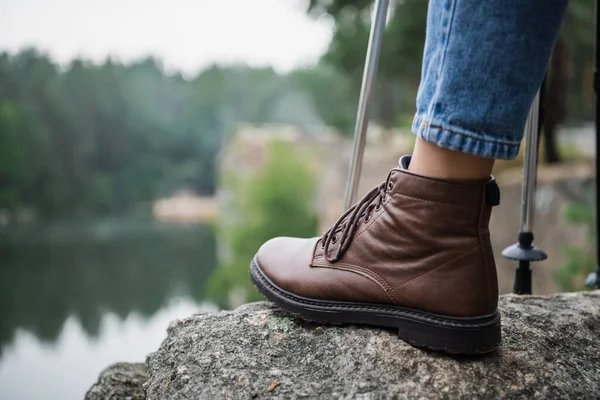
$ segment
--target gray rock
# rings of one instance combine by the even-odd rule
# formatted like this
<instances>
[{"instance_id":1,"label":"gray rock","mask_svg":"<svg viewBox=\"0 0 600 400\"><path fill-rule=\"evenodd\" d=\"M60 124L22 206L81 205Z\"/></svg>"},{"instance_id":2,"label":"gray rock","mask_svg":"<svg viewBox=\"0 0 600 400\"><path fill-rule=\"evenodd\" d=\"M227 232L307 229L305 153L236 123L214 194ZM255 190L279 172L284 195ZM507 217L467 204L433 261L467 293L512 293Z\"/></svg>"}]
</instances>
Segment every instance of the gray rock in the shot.
<instances>
[{"instance_id":1,"label":"gray rock","mask_svg":"<svg viewBox=\"0 0 600 400\"><path fill-rule=\"evenodd\" d=\"M562 294L546 297L532 297L502 296L500 305L503 321L503 343L501 349L489 355L475 358L453 357L417 349L398 339L393 331L363 327L327 327L289 318L268 303L253 303L228 312L200 315L176 321L168 328L168 336L157 351L148 357L148 381L145 386L148 399L253 399L270 398L374 399L397 398L423 399L492 398L597 398L600 392L600 291L586 293Z\"/></svg>"},{"instance_id":2,"label":"gray rock","mask_svg":"<svg viewBox=\"0 0 600 400\"><path fill-rule=\"evenodd\" d=\"M145 364L141 363L132 364L128 363L118 363L109 367L102 371L97 382L86 393L85 400L142 400L146 399L143 388L143 385L147 378L147 369Z\"/></svg>"}]
</instances>

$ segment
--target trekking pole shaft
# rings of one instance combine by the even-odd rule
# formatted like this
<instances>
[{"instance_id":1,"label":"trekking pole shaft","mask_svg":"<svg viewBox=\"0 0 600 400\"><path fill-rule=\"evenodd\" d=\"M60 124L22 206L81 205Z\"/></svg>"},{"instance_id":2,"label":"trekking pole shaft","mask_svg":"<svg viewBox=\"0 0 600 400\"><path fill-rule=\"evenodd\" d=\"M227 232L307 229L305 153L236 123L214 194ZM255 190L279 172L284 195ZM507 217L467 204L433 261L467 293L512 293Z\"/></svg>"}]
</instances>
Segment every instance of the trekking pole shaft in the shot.
<instances>
[{"instance_id":1,"label":"trekking pole shaft","mask_svg":"<svg viewBox=\"0 0 600 400\"><path fill-rule=\"evenodd\" d=\"M524 166L522 186L521 213L521 232L532 232L535 200L535 195L537 172L537 162L538 120L540 100L539 90L533 101L526 126L526 137L524 153Z\"/></svg>"},{"instance_id":2,"label":"trekking pole shaft","mask_svg":"<svg viewBox=\"0 0 600 400\"><path fill-rule=\"evenodd\" d=\"M596 152L595 156L596 170L596 194L595 198L596 204L596 250L597 272L600 275L600 218L599 212L600 208L600 177L599 179L600 165L599 157L600 151L600 105L599 100L600 82L598 74L598 70L600 67L600 53L599 49L600 41L600 32L598 24L600 23L600 7L597 0L595 3L596 20L595 25L595 54L593 80L594 90L595 116L595 142ZM600 284L600 276L596 278Z\"/></svg>"},{"instance_id":3,"label":"trekking pole shaft","mask_svg":"<svg viewBox=\"0 0 600 400\"><path fill-rule=\"evenodd\" d=\"M355 202L360 178L368 123L368 113L378 66L386 20L389 0L376 0L375 5L375 15L372 21L363 76L355 126L353 144L353 148L345 196L345 209L350 208Z\"/></svg>"}]
</instances>

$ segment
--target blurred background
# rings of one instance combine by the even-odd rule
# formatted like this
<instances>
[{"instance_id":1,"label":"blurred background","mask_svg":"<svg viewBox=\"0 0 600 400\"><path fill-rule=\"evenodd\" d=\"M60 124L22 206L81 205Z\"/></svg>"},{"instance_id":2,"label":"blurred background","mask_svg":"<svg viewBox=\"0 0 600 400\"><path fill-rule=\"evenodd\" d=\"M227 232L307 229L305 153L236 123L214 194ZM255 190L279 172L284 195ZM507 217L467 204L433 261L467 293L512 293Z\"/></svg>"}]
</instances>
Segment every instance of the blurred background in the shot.
<instances>
[{"instance_id":1,"label":"blurred background","mask_svg":"<svg viewBox=\"0 0 600 400\"><path fill-rule=\"evenodd\" d=\"M248 264L261 243L276 235L309 236L321 234L340 215L351 146L351 140L369 28L371 0L172 0L52 0L5 0L0 3L0 399L81 399L103 368L116 361L141 361L162 342L170 320L199 312L226 309L261 298L249 282ZM581 290L585 274L593 268L593 147L593 1L572 0L551 63L543 101L546 116L540 146L542 160L536 202L536 241L551 257L534 268L534 293ZM426 0L392 1L374 100L360 192L379 184L401 155L410 152L415 139L410 130L419 80L427 6ZM511 292L514 265L500 258L501 249L515 241L519 223L520 159L496 164L496 172L504 196L491 224L502 293Z\"/></svg>"}]
</instances>

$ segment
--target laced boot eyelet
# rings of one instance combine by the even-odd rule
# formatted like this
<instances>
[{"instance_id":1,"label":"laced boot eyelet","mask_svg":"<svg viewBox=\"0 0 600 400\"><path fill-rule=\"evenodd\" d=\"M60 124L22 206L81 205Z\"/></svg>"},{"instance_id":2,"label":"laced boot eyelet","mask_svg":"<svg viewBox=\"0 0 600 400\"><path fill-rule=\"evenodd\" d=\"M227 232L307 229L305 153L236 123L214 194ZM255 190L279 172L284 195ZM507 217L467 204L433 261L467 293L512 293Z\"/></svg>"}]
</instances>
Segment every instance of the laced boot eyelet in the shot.
<instances>
[{"instance_id":1,"label":"laced boot eyelet","mask_svg":"<svg viewBox=\"0 0 600 400\"><path fill-rule=\"evenodd\" d=\"M382 204L378 204L375 208L374 210L377 212L381 210L382 206Z\"/></svg>"},{"instance_id":2,"label":"laced boot eyelet","mask_svg":"<svg viewBox=\"0 0 600 400\"><path fill-rule=\"evenodd\" d=\"M337 236L333 236L331 239L331 243L335 244L337 241Z\"/></svg>"},{"instance_id":3,"label":"laced boot eyelet","mask_svg":"<svg viewBox=\"0 0 600 400\"><path fill-rule=\"evenodd\" d=\"M370 219L370 214L368 214L363 220L364 223L368 223Z\"/></svg>"},{"instance_id":4,"label":"laced boot eyelet","mask_svg":"<svg viewBox=\"0 0 600 400\"><path fill-rule=\"evenodd\" d=\"M387 190L390 191L393 189L393 183L391 182L389 182L387 186Z\"/></svg>"}]
</instances>

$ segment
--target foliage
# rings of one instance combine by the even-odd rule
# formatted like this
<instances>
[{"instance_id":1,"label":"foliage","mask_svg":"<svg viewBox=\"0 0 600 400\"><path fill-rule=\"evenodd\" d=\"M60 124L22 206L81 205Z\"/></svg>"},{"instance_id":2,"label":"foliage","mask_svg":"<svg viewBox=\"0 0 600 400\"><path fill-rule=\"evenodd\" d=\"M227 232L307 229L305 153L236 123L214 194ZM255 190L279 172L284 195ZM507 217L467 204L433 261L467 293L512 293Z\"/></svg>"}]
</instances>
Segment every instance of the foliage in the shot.
<instances>
[{"instance_id":1,"label":"foliage","mask_svg":"<svg viewBox=\"0 0 600 400\"><path fill-rule=\"evenodd\" d=\"M217 120L206 118L214 111L202 101L202 87L192 91L192 85L178 76L166 76L156 60L146 59L127 67L108 60L103 65L95 65L76 59L63 71L49 59L33 50L26 50L13 56L2 54L0 60L0 156L2 163L0 170L0 208L32 207L42 216L53 216L119 213L132 210L136 205L185 186L201 192L214 191L214 160L222 128Z\"/></svg>"},{"instance_id":2,"label":"foliage","mask_svg":"<svg viewBox=\"0 0 600 400\"><path fill-rule=\"evenodd\" d=\"M25 156L25 143L19 138L19 117L15 109L10 103L0 101L0 187L6 188L0 191L0 205L4 204L7 207L14 207L20 202L20 194L17 188L19 183L27 179L27 168Z\"/></svg>"},{"instance_id":3,"label":"foliage","mask_svg":"<svg viewBox=\"0 0 600 400\"><path fill-rule=\"evenodd\" d=\"M341 133L348 135L352 133L352 129L354 125L358 100L352 80L337 71L329 65L322 63L317 66L295 70L290 73L290 79L294 87L300 88L306 92L310 98L310 101L318 111L323 124L329 126L339 129Z\"/></svg>"},{"instance_id":4,"label":"foliage","mask_svg":"<svg viewBox=\"0 0 600 400\"><path fill-rule=\"evenodd\" d=\"M588 234L588 242L582 245L566 244L563 250L565 260L563 264L555 273L555 280L562 291L574 291L584 289L584 282L588 274L595 270L595 259L592 250L595 246L597 234L596 229L596 219L594 207L592 202L587 203L576 202L567 207L565 215L566 220L572 225L585 227Z\"/></svg>"},{"instance_id":5,"label":"foliage","mask_svg":"<svg viewBox=\"0 0 600 400\"><path fill-rule=\"evenodd\" d=\"M394 127L400 114L410 114L414 113L416 92L418 87L425 36L427 2L422 0L407 0L400 2L391 2L389 9L389 16L383 41L377 78L377 85L374 95L373 116L386 128ZM358 96L364 65L370 27L372 2L361 0L311 0L309 4L309 12L314 15L327 14L335 18L334 34L328 51L322 59L349 77L354 84L354 94Z\"/></svg>"},{"instance_id":6,"label":"foliage","mask_svg":"<svg viewBox=\"0 0 600 400\"><path fill-rule=\"evenodd\" d=\"M560 34L560 38L565 41L570 50L570 58L568 62L571 67L571 85L569 94L570 104L568 112L568 118L572 123L593 118L593 99L592 72L594 49L594 25L595 21L594 2L586 0L570 0L565 19Z\"/></svg>"},{"instance_id":7,"label":"foliage","mask_svg":"<svg viewBox=\"0 0 600 400\"><path fill-rule=\"evenodd\" d=\"M218 226L221 245L227 247L221 250L227 253L223 258L223 263L215 272L206 285L209 296L223 305L228 301L226 287L232 293L239 293L246 300L259 300L260 296L250 282L248 271L250 262L261 245L270 239L278 236L311 237L317 233L318 221L313 205L316 186L315 175L306 162L306 157L298 153L291 144L274 140L269 145L266 162L254 177L248 178L240 175L230 176L222 186L222 190L228 193L229 202L226 201L221 213L223 217Z\"/></svg>"},{"instance_id":8,"label":"foliage","mask_svg":"<svg viewBox=\"0 0 600 400\"><path fill-rule=\"evenodd\" d=\"M354 115L354 104L345 79L331 67L317 66L282 75L269 68L251 68L246 66L210 67L188 80L179 74L165 72L157 59L148 58L126 66L108 59L100 65L77 59L62 69L45 55L30 48L14 55L0 53L0 209L16 210L26 208L34 211L41 217L83 216L128 213L156 198L183 188L209 194L215 190L216 157L220 148L241 121L253 123L278 122L306 126L327 124L347 128Z\"/></svg>"}]
</instances>

